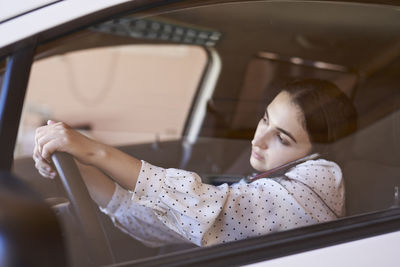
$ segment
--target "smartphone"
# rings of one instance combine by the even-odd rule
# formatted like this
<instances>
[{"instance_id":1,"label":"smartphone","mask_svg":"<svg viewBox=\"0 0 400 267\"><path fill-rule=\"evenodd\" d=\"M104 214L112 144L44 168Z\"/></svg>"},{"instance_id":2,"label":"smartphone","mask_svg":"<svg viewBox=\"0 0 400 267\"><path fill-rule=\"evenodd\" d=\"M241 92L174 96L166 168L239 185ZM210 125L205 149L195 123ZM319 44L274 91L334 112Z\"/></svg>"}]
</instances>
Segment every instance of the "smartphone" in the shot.
<instances>
[{"instance_id":1,"label":"smartphone","mask_svg":"<svg viewBox=\"0 0 400 267\"><path fill-rule=\"evenodd\" d=\"M262 173L252 176L246 177L245 180L249 183L262 178L273 177L279 176L284 174L287 170L301 163L311 160L317 159L320 155L319 153L315 153L290 162L274 168Z\"/></svg>"}]
</instances>

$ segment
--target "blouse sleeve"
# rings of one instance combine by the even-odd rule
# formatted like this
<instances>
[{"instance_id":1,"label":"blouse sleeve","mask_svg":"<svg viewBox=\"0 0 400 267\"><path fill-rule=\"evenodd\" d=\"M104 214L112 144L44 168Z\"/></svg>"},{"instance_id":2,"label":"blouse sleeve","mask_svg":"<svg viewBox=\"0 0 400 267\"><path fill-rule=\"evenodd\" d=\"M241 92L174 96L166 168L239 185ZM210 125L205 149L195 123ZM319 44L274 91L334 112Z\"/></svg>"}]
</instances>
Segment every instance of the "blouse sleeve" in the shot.
<instances>
[{"instance_id":1,"label":"blouse sleeve","mask_svg":"<svg viewBox=\"0 0 400 267\"><path fill-rule=\"evenodd\" d=\"M110 217L116 227L120 228L124 232L148 246L153 247L158 247L164 245L175 243L181 243L186 241L181 236L163 225L150 209L136 203L132 199L132 192L127 190L116 184L115 190L111 200L109 202L105 208L100 208L101 211Z\"/></svg>"},{"instance_id":2,"label":"blouse sleeve","mask_svg":"<svg viewBox=\"0 0 400 267\"><path fill-rule=\"evenodd\" d=\"M294 200L292 196L283 186L271 179L264 179L248 184L243 181L231 186L225 184L218 186L204 184L196 173L175 169L165 169L143 162L139 177L132 198L135 202L152 210L162 224L181 236L186 240L201 246L204 246L247 238L281 230L288 229L317 222L308 215L300 205Z\"/></svg>"}]
</instances>

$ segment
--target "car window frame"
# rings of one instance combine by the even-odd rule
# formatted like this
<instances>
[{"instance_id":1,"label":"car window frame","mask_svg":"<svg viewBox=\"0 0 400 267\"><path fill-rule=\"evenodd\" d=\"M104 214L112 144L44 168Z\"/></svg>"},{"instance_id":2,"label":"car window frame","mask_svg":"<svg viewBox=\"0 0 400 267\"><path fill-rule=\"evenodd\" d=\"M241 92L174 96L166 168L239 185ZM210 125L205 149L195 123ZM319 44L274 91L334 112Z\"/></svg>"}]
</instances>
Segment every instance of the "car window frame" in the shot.
<instances>
[{"instance_id":1,"label":"car window frame","mask_svg":"<svg viewBox=\"0 0 400 267\"><path fill-rule=\"evenodd\" d=\"M156 266L170 264L177 266L186 265L201 266L205 264L222 265L251 263L263 260L271 259L309 250L315 249L400 230L400 208L389 208L391 209L349 217L330 222L314 225L254 238L218 245L212 247L191 249L156 257L122 263L118 266L138 265L143 266ZM170 5L157 1L135 1L118 5L64 24L0 49L0 57L9 56L9 61L6 68L7 73L2 88L0 103L4 108L0 114L0 146L4 149L0 156L0 169L8 171L11 169L13 154L23 102L36 47L42 44L89 26L107 20L129 13L129 14L149 8L153 8L157 11L201 5L218 2L233 2L231 1L185 1L175 1ZM15 98L14 107L5 104ZM370 3L375 1L351 1L356 3L365 2ZM391 0L383 3L394 4Z\"/></svg>"},{"instance_id":2,"label":"car window frame","mask_svg":"<svg viewBox=\"0 0 400 267\"><path fill-rule=\"evenodd\" d=\"M348 242L393 232L400 230L400 208L393 208L387 210L366 214L344 218L329 222L312 225L282 232L274 233L259 237L245 239L233 242L202 248L197 248L181 251L163 256L154 257L120 263L118 266L196 266L205 266L209 264L213 266L235 266L260 262L278 258L316 249L323 248Z\"/></svg>"}]
</instances>

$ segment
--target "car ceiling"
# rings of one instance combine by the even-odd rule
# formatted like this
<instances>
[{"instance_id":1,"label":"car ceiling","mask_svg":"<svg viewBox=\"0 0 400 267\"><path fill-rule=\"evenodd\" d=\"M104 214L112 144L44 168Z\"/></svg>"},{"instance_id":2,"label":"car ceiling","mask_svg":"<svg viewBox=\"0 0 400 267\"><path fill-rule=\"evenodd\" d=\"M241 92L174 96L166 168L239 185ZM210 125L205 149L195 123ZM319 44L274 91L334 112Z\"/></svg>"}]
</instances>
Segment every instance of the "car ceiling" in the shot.
<instances>
[{"instance_id":1,"label":"car ceiling","mask_svg":"<svg viewBox=\"0 0 400 267\"><path fill-rule=\"evenodd\" d=\"M220 53L223 67L214 97L222 99L240 94L242 83L249 61L260 51L270 52L287 57L298 57L303 59L319 61L341 65L358 74L362 81L370 79L370 83L364 83L362 93L357 96L355 104L360 114L360 126L366 126L398 108L397 104L389 104L390 108L383 107L388 100L392 100L397 103L399 78L390 74L398 66L400 50L400 13L396 7L341 3L297 2L252 2L245 4L235 3L189 9L160 15L165 18L215 30L221 33L221 38L216 46L216 50ZM383 85L387 90L375 90Z\"/></svg>"},{"instance_id":2,"label":"car ceiling","mask_svg":"<svg viewBox=\"0 0 400 267\"><path fill-rule=\"evenodd\" d=\"M386 7L330 3L318 3L255 2L244 4L222 4L215 6L187 9L182 12L169 13L161 16L187 23L216 30L223 34L217 48L234 52L255 51L265 51L272 52L286 56L295 56L305 59L322 61L341 65L356 69L367 74L388 63L399 55L400 47L400 36L398 30L400 26L400 14L397 10Z\"/></svg>"},{"instance_id":3,"label":"car ceiling","mask_svg":"<svg viewBox=\"0 0 400 267\"><path fill-rule=\"evenodd\" d=\"M223 35L216 45L216 50L224 55L233 53L242 57L254 56L258 52L271 52L287 57L299 57L303 59L319 61L341 65L357 71L362 75L369 75L389 63L400 55L400 14L396 7L359 4L321 2L274 2L255 1L243 3L229 3L204 6L163 13L157 16L158 19L172 21L176 24L201 29L207 29L219 32ZM148 43L150 40L144 40L128 38L123 38L115 42L127 43ZM97 40L96 46L107 45L111 42L102 36L103 41ZM74 50L74 44L70 45L70 49L63 50ZM155 16L150 13L143 16ZM143 14L132 17L135 18ZM88 45L93 47L93 43Z\"/></svg>"},{"instance_id":4,"label":"car ceiling","mask_svg":"<svg viewBox=\"0 0 400 267\"><path fill-rule=\"evenodd\" d=\"M397 103L383 114L380 107L383 99L389 100L397 98L399 79L397 74L390 76L399 65L400 43L400 14L398 7L330 2L273 2L256 1L252 2L216 4L178 10L169 12L163 11L135 14L131 19L146 18L153 18L196 29L205 29L221 33L221 37L215 46L222 59L222 70L214 96L220 99L240 94L242 80L249 62L260 51L270 52L287 57L298 57L303 59L319 61L341 65L358 74L363 80L377 73L389 73L389 75L375 77L376 81L370 89L368 84L362 89L370 92L357 100L360 112L367 114L374 108L379 110L378 114L368 115L368 124L397 108ZM83 31L38 48L37 58L84 48L121 44L164 43L160 40L137 39L117 34L105 34L101 32ZM387 89L385 96L377 97L377 89L383 81ZM393 68L387 72L383 71L387 66Z\"/></svg>"}]
</instances>

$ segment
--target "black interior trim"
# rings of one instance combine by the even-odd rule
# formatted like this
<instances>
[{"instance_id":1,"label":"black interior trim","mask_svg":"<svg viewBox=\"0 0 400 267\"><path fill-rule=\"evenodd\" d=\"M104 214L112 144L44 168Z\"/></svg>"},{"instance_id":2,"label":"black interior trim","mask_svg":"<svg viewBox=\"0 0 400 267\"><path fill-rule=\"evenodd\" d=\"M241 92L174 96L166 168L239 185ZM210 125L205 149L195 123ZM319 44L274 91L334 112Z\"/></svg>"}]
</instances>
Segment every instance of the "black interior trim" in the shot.
<instances>
[{"instance_id":1,"label":"black interior trim","mask_svg":"<svg viewBox=\"0 0 400 267\"><path fill-rule=\"evenodd\" d=\"M16 140L20 121L23 104L33 58L34 54L34 45L21 50L10 56L7 65L3 80L0 97L0 146L2 150L0 154L0 170L11 170L13 160L14 150Z\"/></svg>"},{"instance_id":2,"label":"black interior trim","mask_svg":"<svg viewBox=\"0 0 400 267\"><path fill-rule=\"evenodd\" d=\"M66 245L63 238L62 228L54 212L41 198L38 194L28 187L28 185L9 172L5 171L0 171L0 211L1 209L0 224L1 248L0 266L51 266L64 267L69 266L66 251Z\"/></svg>"}]
</instances>

